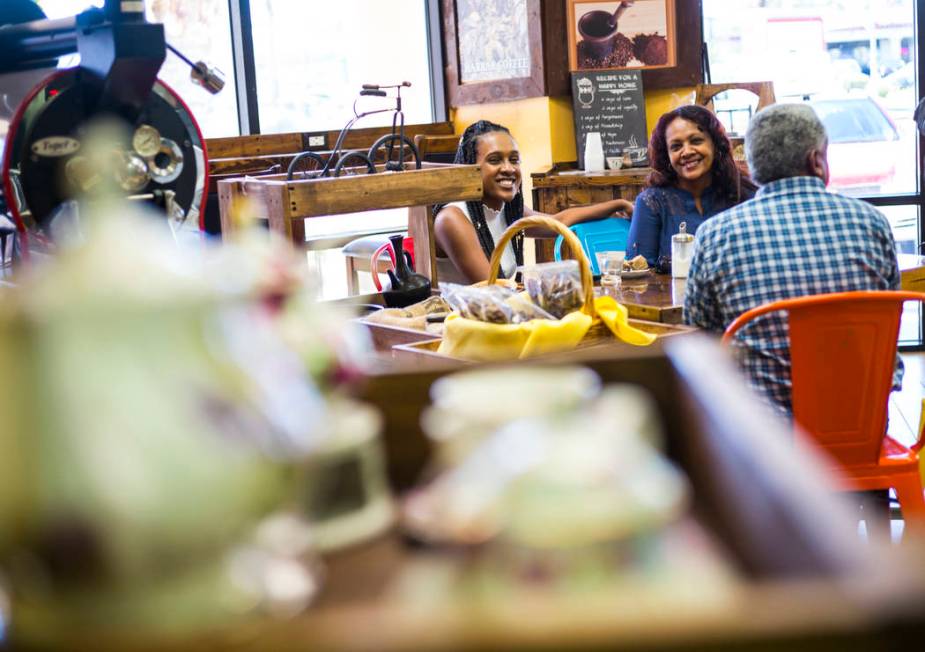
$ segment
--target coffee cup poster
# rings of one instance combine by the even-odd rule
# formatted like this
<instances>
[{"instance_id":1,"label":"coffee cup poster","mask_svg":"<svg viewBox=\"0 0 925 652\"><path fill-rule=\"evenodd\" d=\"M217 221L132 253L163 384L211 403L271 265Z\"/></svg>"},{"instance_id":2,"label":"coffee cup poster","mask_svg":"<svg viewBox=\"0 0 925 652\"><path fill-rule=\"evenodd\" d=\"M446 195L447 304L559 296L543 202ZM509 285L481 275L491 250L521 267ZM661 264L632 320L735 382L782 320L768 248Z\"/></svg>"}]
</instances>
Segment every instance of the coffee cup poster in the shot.
<instances>
[{"instance_id":1,"label":"coffee cup poster","mask_svg":"<svg viewBox=\"0 0 925 652\"><path fill-rule=\"evenodd\" d=\"M580 0L569 0L568 15L569 64L572 71L591 70L668 68L677 65L674 21L674 0L637 0L617 2L591 2Z\"/></svg>"}]
</instances>

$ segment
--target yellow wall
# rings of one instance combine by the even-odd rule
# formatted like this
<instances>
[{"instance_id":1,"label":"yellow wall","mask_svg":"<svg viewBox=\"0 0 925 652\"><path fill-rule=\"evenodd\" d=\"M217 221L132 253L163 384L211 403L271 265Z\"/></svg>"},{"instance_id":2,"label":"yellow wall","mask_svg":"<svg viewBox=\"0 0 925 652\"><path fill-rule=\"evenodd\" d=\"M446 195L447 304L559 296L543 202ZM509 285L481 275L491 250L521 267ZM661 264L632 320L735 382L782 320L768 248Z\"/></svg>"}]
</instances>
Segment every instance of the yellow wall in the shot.
<instances>
[{"instance_id":1,"label":"yellow wall","mask_svg":"<svg viewBox=\"0 0 925 652\"><path fill-rule=\"evenodd\" d=\"M684 88L661 90L656 90L645 93L646 103L646 114L647 126L650 135L659 117L663 114L685 104L693 104L695 97L695 88L691 87L689 88Z\"/></svg>"},{"instance_id":2,"label":"yellow wall","mask_svg":"<svg viewBox=\"0 0 925 652\"><path fill-rule=\"evenodd\" d=\"M569 123L562 120L561 111L552 107L555 101L547 96L503 103L473 105L457 107L451 117L457 133L461 133L474 122L485 119L507 127L517 142L521 153L524 191L529 205L532 188L529 174L549 168L554 160L554 153L561 155L563 146L563 127L568 129L564 140L572 146L571 159L557 160L574 160L574 137L571 124L571 108L567 109Z\"/></svg>"},{"instance_id":3,"label":"yellow wall","mask_svg":"<svg viewBox=\"0 0 925 652\"><path fill-rule=\"evenodd\" d=\"M524 189L526 196L530 197L532 189L530 174L547 169L555 162L575 161L577 157L574 133L573 114L570 97L540 97L510 102L462 106L452 110L451 118L457 133L461 133L471 124L482 118L506 126L518 142L523 162ZM646 120L650 132L660 115L683 104L693 104L694 88L675 89L651 91L646 93Z\"/></svg>"}]
</instances>

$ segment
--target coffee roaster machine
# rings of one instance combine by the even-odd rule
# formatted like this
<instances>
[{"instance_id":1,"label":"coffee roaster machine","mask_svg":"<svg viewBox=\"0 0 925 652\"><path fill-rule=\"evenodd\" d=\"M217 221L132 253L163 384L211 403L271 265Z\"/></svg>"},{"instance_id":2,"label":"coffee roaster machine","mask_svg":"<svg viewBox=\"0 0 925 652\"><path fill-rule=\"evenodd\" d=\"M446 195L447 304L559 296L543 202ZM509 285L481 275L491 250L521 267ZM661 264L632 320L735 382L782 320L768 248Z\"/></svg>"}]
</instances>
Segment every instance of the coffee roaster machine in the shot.
<instances>
[{"instance_id":1,"label":"coffee roaster machine","mask_svg":"<svg viewBox=\"0 0 925 652\"><path fill-rule=\"evenodd\" d=\"M156 77L169 49L191 67L191 79L213 94L225 85L221 72L202 62L194 63L165 41L164 25L146 21L144 1L106 0L103 8L93 8L73 17L0 26L0 136L2 140L2 195L0 207L14 226L17 238L14 254L27 261L31 252L53 250L57 224L80 220L77 200L104 183L132 200L153 204L163 211L174 234L200 229L208 181L208 164L205 142L195 118L177 93ZM87 141L95 132L94 125L103 121L117 124L119 137L106 145L106 166L101 170L97 159L90 159ZM58 68L58 58L76 53L81 57L78 67ZM4 138L2 122L9 124Z\"/></svg>"}]
</instances>

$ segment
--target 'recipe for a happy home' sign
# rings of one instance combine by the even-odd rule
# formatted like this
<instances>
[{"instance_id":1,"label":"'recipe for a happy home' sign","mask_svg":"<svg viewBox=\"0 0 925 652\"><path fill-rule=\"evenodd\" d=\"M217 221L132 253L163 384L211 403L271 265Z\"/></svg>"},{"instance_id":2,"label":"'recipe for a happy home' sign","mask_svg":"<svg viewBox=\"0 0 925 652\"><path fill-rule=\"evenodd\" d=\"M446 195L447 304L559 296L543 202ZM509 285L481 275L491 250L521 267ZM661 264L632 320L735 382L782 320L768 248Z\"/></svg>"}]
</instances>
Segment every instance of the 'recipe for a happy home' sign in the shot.
<instances>
[{"instance_id":1,"label":"'recipe for a happy home' sign","mask_svg":"<svg viewBox=\"0 0 925 652\"><path fill-rule=\"evenodd\" d=\"M584 71L571 74L574 117L579 167L584 159L584 149L587 133L601 132L604 154L608 168L625 167L644 167L648 165L647 144L647 131L641 72L637 70L619 71Z\"/></svg>"}]
</instances>

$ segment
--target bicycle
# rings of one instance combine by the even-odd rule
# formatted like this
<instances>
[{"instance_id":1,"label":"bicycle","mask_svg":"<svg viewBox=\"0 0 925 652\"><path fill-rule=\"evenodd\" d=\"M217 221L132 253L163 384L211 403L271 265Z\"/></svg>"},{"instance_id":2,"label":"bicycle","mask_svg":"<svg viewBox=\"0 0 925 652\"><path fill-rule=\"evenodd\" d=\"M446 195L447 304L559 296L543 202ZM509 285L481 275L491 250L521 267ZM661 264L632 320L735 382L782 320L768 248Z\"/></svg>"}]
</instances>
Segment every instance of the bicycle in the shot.
<instances>
[{"instance_id":1,"label":"bicycle","mask_svg":"<svg viewBox=\"0 0 925 652\"><path fill-rule=\"evenodd\" d=\"M287 181L292 180L299 165L307 159L313 163L309 170L302 170L303 178L319 178L331 175L336 178L342 174L360 174L364 168L367 174L377 173L375 163L382 149L384 156L384 170L396 172L404 170L407 163L413 161L417 170L421 168L420 154L411 139L404 134L404 118L401 101L401 88L412 86L410 82L404 81L398 84L388 85L364 84L357 99L353 103L353 116L339 134L334 147L326 159L316 152L310 151L301 152L293 158L287 169ZM341 154L341 148L347 134L357 121L367 116L388 111L393 112L391 133L378 138L367 151L353 150ZM361 113L357 112L357 104L363 96L388 97L387 89L396 89L395 106L367 111Z\"/></svg>"}]
</instances>

